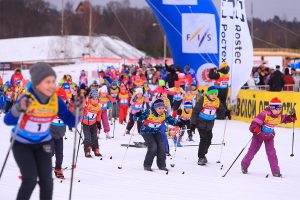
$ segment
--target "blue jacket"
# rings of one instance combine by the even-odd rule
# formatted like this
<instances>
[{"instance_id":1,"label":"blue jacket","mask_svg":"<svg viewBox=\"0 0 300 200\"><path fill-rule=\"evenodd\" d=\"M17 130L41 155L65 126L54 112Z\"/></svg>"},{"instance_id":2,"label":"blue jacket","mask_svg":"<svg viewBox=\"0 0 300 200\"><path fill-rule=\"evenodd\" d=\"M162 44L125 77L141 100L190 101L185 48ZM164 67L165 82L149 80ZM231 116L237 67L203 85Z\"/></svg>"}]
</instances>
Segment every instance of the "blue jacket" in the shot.
<instances>
[{"instance_id":1,"label":"blue jacket","mask_svg":"<svg viewBox=\"0 0 300 200\"><path fill-rule=\"evenodd\" d=\"M161 129L160 127L154 128L148 126L143 123L141 129L141 134L159 134L161 133ZM158 114L152 106L151 108L149 109L144 111L140 117L139 117L137 121L142 122L147 119L150 113L150 109L151 109L152 112L154 116L158 116ZM165 111L165 115L166 117L164 122L171 125L176 126L178 125L178 120L177 120L171 116L166 112Z\"/></svg>"},{"instance_id":2,"label":"blue jacket","mask_svg":"<svg viewBox=\"0 0 300 200\"><path fill-rule=\"evenodd\" d=\"M66 124L71 127L74 127L75 125L75 117L71 111L69 111L66 105L60 97L58 97L58 115L64 122ZM51 140L51 137L50 130L48 130L46 135L41 138L35 138L31 140L31 138L25 138L18 135L16 135L16 141L23 143L30 144L34 144L39 143L46 142ZM12 125L16 126L12 129L14 130L16 127L18 120L19 117L15 117L10 111L5 115L4 119L4 123L7 125ZM34 92L32 88L30 87L28 91L34 95L37 100L41 103L41 102L37 96ZM24 97L24 96L17 101L17 103Z\"/></svg>"}]
</instances>

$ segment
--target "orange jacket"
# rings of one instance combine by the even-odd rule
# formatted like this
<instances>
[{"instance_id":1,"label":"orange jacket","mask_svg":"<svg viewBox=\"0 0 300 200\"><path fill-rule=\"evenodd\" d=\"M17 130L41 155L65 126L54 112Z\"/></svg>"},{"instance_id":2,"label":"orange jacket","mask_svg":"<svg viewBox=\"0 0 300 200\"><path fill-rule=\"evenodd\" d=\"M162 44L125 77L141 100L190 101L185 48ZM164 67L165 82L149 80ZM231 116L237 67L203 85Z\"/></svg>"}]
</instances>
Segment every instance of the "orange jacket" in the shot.
<instances>
[{"instance_id":1,"label":"orange jacket","mask_svg":"<svg viewBox=\"0 0 300 200\"><path fill-rule=\"evenodd\" d=\"M88 103L84 108L81 118L81 122L84 124L88 125L92 125L96 123L98 120L98 123L101 119L101 108L99 104L95 105Z\"/></svg>"}]
</instances>

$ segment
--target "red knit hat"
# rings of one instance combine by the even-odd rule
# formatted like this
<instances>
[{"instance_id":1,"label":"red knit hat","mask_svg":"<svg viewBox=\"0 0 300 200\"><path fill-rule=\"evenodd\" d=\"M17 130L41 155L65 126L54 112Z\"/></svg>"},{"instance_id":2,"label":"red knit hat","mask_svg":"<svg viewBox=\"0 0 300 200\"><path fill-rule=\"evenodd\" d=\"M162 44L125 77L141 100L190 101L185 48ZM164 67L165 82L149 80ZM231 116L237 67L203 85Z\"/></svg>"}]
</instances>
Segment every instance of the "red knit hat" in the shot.
<instances>
[{"instance_id":1,"label":"red knit hat","mask_svg":"<svg viewBox=\"0 0 300 200\"><path fill-rule=\"evenodd\" d=\"M269 104L270 109L275 109L283 107L282 106L282 104L280 100L276 97L274 98L270 101L270 106Z\"/></svg>"},{"instance_id":2,"label":"red knit hat","mask_svg":"<svg viewBox=\"0 0 300 200\"><path fill-rule=\"evenodd\" d=\"M281 102L281 100L280 100L276 97L274 98L270 101L270 105L282 105Z\"/></svg>"}]
</instances>

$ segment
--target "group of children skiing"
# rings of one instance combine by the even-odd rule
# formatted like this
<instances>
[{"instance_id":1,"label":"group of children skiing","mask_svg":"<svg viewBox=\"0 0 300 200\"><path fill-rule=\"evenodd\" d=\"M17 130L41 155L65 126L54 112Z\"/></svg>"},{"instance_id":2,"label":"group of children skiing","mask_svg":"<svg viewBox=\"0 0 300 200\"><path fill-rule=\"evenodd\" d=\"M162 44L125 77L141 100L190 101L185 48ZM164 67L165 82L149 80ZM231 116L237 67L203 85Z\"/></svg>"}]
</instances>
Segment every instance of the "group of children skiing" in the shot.
<instances>
[{"instance_id":1,"label":"group of children skiing","mask_svg":"<svg viewBox=\"0 0 300 200\"><path fill-rule=\"evenodd\" d=\"M198 130L200 137L200 142L198 152L198 165L204 166L208 161L206 156L213 137L212 129L213 129L217 111L223 112L230 120L231 114L218 99L218 89L213 86L209 87L206 93L199 91L195 83L183 87L181 83L176 80L174 88L168 88L163 80L159 80L159 85L152 91L146 81L142 79L139 74L135 75L131 83L115 80L107 82L108 78L104 77L104 82L101 86L93 82L89 88L83 84L75 89L69 84L70 76L56 88L56 75L54 71L47 63L37 63L30 68L31 83L5 116L4 121L7 125L13 125L12 136L15 139L12 150L22 176L22 183L18 193L17 199L29 199L38 179L41 199L52 199L53 186L51 157L55 152L56 160L54 171L57 178L65 178L62 171L63 149L63 138L67 129L77 128L74 134L81 134L80 128L84 137L83 145L85 157L97 156L101 156L98 140L99 131L103 128L107 139L111 139L110 122L114 124L118 119L120 124L127 124L124 134L132 134L132 129L135 124L138 132L144 138L147 151L143 165L145 171L152 171L153 160L157 155L157 165L160 170L168 171L166 164L166 155L170 154L169 150L168 137L173 136L174 144L180 147L183 134L187 130L189 141L193 141L193 133ZM251 161L264 141L268 157L273 175L277 177L281 177L274 145L275 127L282 123L295 122L296 118L295 110L289 115L282 115L282 105L279 99L273 98L268 107L254 119L249 129L253 134L252 142L248 152L242 161L241 165L243 173L247 173ZM76 121L80 121L80 125L76 126ZM172 96L171 102L168 96ZM63 87L67 85L71 87Z\"/></svg>"}]
</instances>

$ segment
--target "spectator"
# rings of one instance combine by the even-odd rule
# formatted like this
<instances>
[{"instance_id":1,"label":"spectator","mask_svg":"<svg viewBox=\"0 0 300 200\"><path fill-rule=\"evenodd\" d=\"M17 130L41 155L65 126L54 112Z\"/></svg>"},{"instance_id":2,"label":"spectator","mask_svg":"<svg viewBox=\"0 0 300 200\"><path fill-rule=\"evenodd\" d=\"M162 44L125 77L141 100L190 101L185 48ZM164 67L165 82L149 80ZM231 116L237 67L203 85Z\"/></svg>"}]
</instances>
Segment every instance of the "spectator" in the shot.
<instances>
[{"instance_id":1,"label":"spectator","mask_svg":"<svg viewBox=\"0 0 300 200\"><path fill-rule=\"evenodd\" d=\"M294 77L296 76L296 70L297 69L293 68L291 70L291 76Z\"/></svg>"},{"instance_id":2,"label":"spectator","mask_svg":"<svg viewBox=\"0 0 300 200\"><path fill-rule=\"evenodd\" d=\"M23 81L23 77L20 69L18 67L18 70L17 68L11 78L11 85L14 87L18 84L22 82Z\"/></svg>"},{"instance_id":3,"label":"spectator","mask_svg":"<svg viewBox=\"0 0 300 200\"><path fill-rule=\"evenodd\" d=\"M282 91L282 89L284 85L285 81L284 83L284 76L280 71L280 66L277 65L276 68L276 72L275 70L273 74L272 74L268 83L269 86L270 84L270 91Z\"/></svg>"},{"instance_id":4,"label":"spectator","mask_svg":"<svg viewBox=\"0 0 300 200\"><path fill-rule=\"evenodd\" d=\"M295 83L293 77L290 75L289 68L285 68L285 70L284 81L285 85L283 89L285 91L294 91L294 89L293 88Z\"/></svg>"},{"instance_id":5,"label":"spectator","mask_svg":"<svg viewBox=\"0 0 300 200\"><path fill-rule=\"evenodd\" d=\"M254 78L253 79L254 74L253 71L250 75L250 76L246 84L247 84L248 88L251 90L255 90L256 89L255 85L256 86Z\"/></svg>"},{"instance_id":6,"label":"spectator","mask_svg":"<svg viewBox=\"0 0 300 200\"><path fill-rule=\"evenodd\" d=\"M295 85L294 90L295 92L299 92L300 82L300 72L296 72L295 76L293 77L294 79Z\"/></svg>"}]
</instances>

